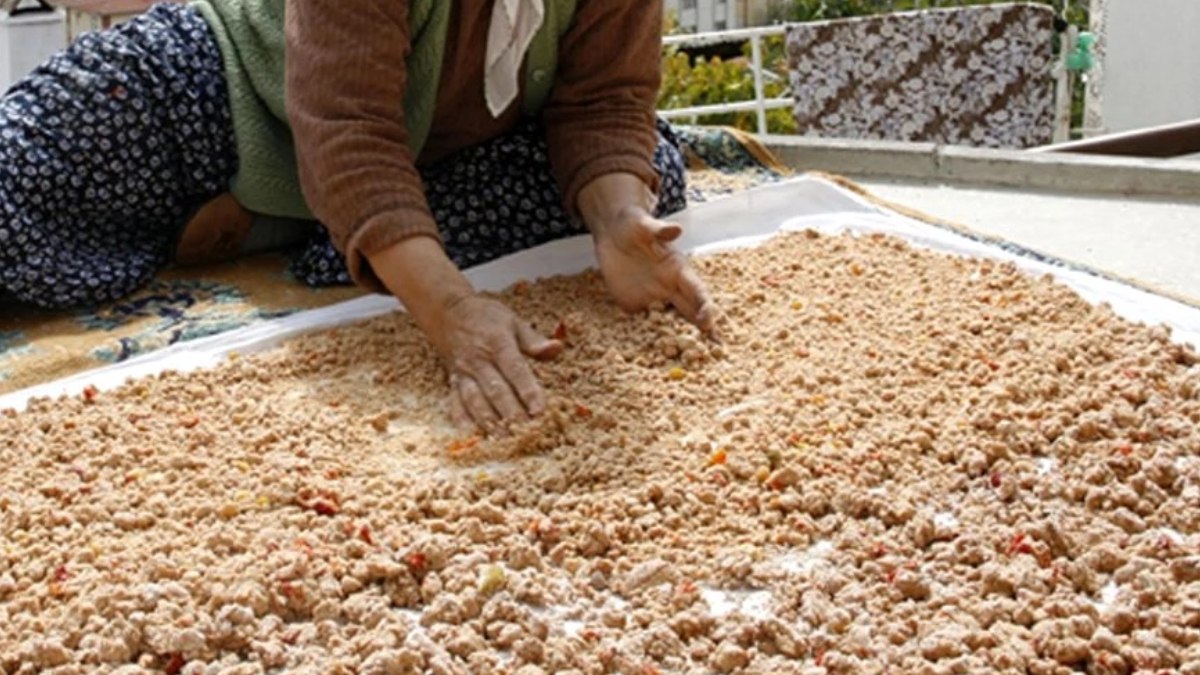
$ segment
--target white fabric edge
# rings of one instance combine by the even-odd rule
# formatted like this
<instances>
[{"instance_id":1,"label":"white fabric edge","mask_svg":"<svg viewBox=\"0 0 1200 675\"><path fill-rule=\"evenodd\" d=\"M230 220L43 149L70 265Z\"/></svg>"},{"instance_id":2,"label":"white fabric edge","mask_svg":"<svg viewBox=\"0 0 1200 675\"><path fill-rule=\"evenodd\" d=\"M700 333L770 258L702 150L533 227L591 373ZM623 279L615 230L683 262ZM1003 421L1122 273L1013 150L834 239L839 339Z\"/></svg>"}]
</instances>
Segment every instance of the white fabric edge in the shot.
<instances>
[{"instance_id":1,"label":"white fabric edge","mask_svg":"<svg viewBox=\"0 0 1200 675\"><path fill-rule=\"evenodd\" d=\"M1200 309L1115 281L1033 260L882 208L826 180L810 175L696 205L672 218L683 225L685 233L678 242L681 249L695 255L756 246L782 231L813 229L827 233L883 233L903 238L916 246L961 255L1010 260L1031 274L1051 274L1091 302L1108 302L1118 314L1136 322L1165 323L1173 328L1175 339L1200 345ZM149 376L172 370L186 372L216 365L233 353L249 353L266 349L304 333L360 321L403 309L393 297L372 295L172 346L116 364L106 366L0 396L0 408L24 409L31 398L78 394L88 385L104 390L116 388L129 379ZM499 291L518 281L578 273L595 265L590 237L578 236L530 249L466 271L466 275L479 290Z\"/></svg>"}]
</instances>

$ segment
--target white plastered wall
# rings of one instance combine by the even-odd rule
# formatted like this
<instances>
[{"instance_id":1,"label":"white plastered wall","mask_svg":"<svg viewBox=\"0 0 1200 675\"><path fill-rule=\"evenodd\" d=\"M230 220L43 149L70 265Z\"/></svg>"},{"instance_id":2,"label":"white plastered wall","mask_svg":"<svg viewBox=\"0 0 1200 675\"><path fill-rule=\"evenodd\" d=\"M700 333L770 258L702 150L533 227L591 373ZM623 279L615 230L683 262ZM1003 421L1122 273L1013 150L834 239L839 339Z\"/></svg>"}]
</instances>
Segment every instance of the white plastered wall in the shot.
<instances>
[{"instance_id":1,"label":"white plastered wall","mask_svg":"<svg viewBox=\"0 0 1200 675\"><path fill-rule=\"evenodd\" d=\"M1088 114L1085 124L1089 136L1123 131L1200 118L1200 44L1196 37L1200 30L1200 0L1091 0L1093 30L1099 37L1097 70L1089 75Z\"/></svg>"}]
</instances>

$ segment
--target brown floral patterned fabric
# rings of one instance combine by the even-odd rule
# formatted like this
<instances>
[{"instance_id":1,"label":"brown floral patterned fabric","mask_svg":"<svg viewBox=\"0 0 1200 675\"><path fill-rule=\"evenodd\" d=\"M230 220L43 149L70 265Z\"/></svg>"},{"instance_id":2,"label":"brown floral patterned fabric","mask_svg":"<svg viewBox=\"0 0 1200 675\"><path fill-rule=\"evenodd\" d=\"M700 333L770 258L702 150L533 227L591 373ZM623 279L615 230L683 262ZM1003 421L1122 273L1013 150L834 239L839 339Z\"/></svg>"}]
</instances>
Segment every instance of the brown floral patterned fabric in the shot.
<instances>
[{"instance_id":1,"label":"brown floral patterned fabric","mask_svg":"<svg viewBox=\"0 0 1200 675\"><path fill-rule=\"evenodd\" d=\"M914 141L1002 148L1026 148L1050 143L1053 135L1054 107L1053 57L1054 13L1048 6L1026 4L1007 4L953 9L920 11L861 18L799 24L788 27L787 46L798 133L813 136Z\"/></svg>"}]
</instances>

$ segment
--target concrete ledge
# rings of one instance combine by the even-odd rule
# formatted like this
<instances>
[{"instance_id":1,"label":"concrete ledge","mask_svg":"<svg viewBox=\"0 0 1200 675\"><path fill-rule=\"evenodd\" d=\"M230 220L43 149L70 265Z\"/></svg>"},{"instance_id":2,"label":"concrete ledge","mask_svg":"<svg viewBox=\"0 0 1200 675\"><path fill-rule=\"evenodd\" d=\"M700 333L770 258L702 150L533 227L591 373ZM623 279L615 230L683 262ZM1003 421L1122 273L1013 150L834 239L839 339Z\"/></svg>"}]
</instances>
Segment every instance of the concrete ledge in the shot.
<instances>
[{"instance_id":1,"label":"concrete ledge","mask_svg":"<svg viewBox=\"0 0 1200 675\"><path fill-rule=\"evenodd\" d=\"M1200 162L983 149L918 143L811 138L807 137L768 135L760 139L784 164L798 171L823 171L855 178L892 179L967 185L1062 191L1081 193L1180 197L1200 199Z\"/></svg>"}]
</instances>

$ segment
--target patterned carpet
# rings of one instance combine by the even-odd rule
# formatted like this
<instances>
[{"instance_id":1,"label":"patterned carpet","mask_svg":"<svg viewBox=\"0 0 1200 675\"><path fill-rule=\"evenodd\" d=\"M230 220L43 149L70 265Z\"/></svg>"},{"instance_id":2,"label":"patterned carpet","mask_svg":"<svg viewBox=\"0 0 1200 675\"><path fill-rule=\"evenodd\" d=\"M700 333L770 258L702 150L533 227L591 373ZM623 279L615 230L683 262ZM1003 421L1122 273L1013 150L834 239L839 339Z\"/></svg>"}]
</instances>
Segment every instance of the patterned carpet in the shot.
<instances>
[{"instance_id":1,"label":"patterned carpet","mask_svg":"<svg viewBox=\"0 0 1200 675\"><path fill-rule=\"evenodd\" d=\"M353 287L310 289L289 276L286 270L288 259L284 254L264 254L214 266L166 270L147 288L120 302L93 309L62 313L37 312L21 307L0 304L0 393L13 391L126 359L180 342L205 337L304 310L330 305L362 295L362 291ZM778 180L788 173L752 137L727 128L681 128L681 136L689 162L689 199L695 203Z\"/></svg>"}]
</instances>

